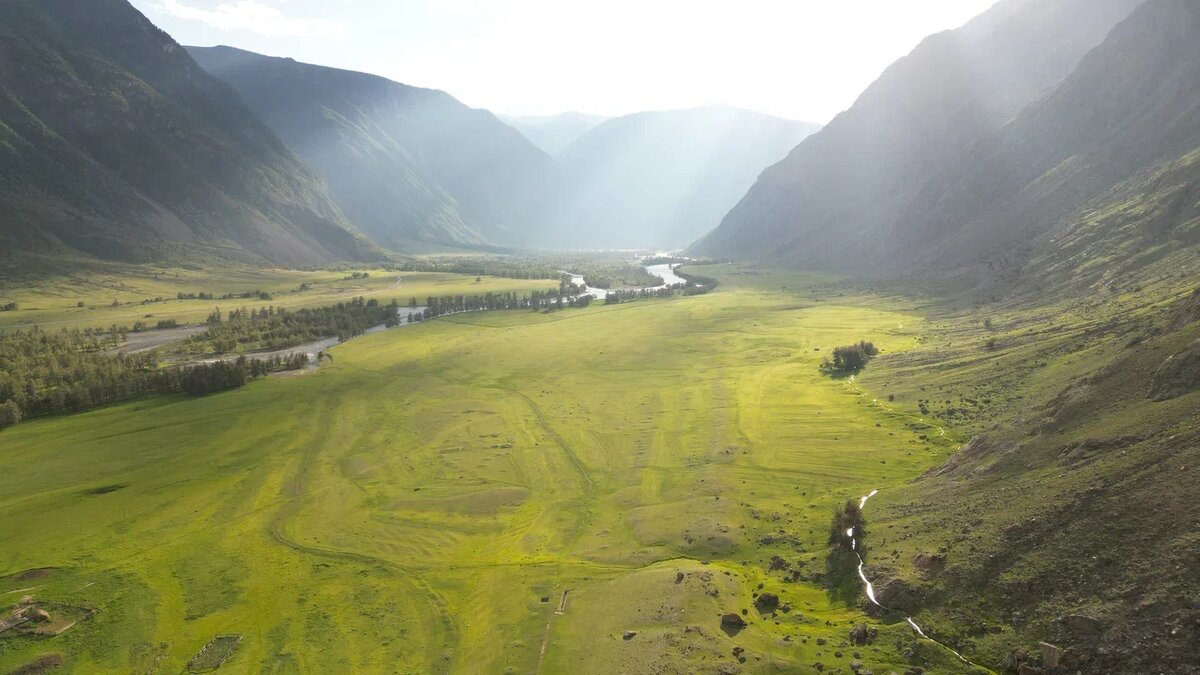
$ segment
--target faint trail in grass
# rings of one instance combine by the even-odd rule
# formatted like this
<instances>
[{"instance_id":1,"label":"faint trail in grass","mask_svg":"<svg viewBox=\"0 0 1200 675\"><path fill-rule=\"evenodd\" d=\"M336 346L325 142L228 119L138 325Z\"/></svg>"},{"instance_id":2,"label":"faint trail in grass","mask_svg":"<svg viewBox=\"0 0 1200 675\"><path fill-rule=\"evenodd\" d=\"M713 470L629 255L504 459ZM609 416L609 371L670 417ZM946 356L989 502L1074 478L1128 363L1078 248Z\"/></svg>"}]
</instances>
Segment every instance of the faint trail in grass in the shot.
<instances>
[{"instance_id":1,"label":"faint trail in grass","mask_svg":"<svg viewBox=\"0 0 1200 675\"><path fill-rule=\"evenodd\" d=\"M356 562L389 568L399 572L419 591L425 595L427 601L441 618L440 622L445 634L442 641L446 646L457 645L459 637L458 632L445 601L413 572L390 560L352 551L320 547L302 543L290 536L286 527L287 522L295 516L307 491L308 473L332 426L314 416L311 423L315 431L302 456L295 475L288 486L290 493L276 513L268 528L269 534L277 543L296 552L343 561ZM314 406L314 410L327 410L319 406Z\"/></svg>"},{"instance_id":2,"label":"faint trail in grass","mask_svg":"<svg viewBox=\"0 0 1200 675\"><path fill-rule=\"evenodd\" d=\"M942 427L927 421L922 417L910 414L898 412L893 408L882 404L878 400L873 398L872 405L899 417L910 419L914 419L928 427L936 429L940 438L947 435L945 429ZM855 376L851 375L847 381L847 386L859 396L864 397L869 395L855 383Z\"/></svg>"},{"instance_id":3,"label":"faint trail in grass","mask_svg":"<svg viewBox=\"0 0 1200 675\"><path fill-rule=\"evenodd\" d=\"M537 421L543 429L562 449L569 462L584 482L584 491L585 495L591 492L595 486L593 479L575 451L558 432L551 427L544 413L540 407L532 398L520 391L499 386L483 386L482 388L494 389L512 394L523 399L533 412Z\"/></svg>"}]
</instances>

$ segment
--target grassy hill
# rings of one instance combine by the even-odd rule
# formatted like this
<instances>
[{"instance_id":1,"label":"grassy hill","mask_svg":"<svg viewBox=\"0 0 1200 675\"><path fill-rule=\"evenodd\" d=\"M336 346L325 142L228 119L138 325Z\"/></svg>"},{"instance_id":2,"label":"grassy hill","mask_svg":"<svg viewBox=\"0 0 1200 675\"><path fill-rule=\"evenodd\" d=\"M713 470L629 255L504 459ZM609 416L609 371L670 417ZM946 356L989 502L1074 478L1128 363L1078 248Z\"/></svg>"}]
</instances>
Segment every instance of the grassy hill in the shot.
<instances>
[{"instance_id":1,"label":"grassy hill","mask_svg":"<svg viewBox=\"0 0 1200 675\"><path fill-rule=\"evenodd\" d=\"M433 244L510 245L534 243L541 232L541 201L552 188L556 169L551 158L488 111L471 109L443 92L411 87L371 75L299 63L290 59L272 58L227 47L189 48L190 54L210 73L234 86L248 106L278 134L288 146L325 177L339 206L354 223L379 243L400 251L420 250Z\"/></svg>"},{"instance_id":2,"label":"grassy hill","mask_svg":"<svg viewBox=\"0 0 1200 675\"><path fill-rule=\"evenodd\" d=\"M0 4L0 100L4 123L0 127L0 223L5 251L71 249L101 257L127 260L211 256L294 264L378 256L378 251L349 225L327 195L321 182L244 108L233 91L201 70L181 47L122 0L6 0Z\"/></svg>"}]
</instances>

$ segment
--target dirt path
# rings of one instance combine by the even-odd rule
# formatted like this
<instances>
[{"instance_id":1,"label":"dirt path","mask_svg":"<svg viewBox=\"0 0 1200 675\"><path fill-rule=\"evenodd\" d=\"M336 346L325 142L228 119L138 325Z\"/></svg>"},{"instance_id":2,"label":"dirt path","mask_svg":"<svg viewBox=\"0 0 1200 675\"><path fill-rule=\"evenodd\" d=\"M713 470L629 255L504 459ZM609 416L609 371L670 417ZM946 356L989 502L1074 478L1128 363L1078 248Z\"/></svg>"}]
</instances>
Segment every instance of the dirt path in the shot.
<instances>
[{"instance_id":1,"label":"dirt path","mask_svg":"<svg viewBox=\"0 0 1200 675\"><path fill-rule=\"evenodd\" d=\"M923 417L902 413L898 413L894 408L884 405L877 398L872 398L871 404L887 412L911 419L915 419L919 422L937 430L939 437L944 437L947 435L944 428L926 421ZM855 384L855 376L851 375L847 381L848 387L857 393L860 397L866 397L867 393Z\"/></svg>"}]
</instances>

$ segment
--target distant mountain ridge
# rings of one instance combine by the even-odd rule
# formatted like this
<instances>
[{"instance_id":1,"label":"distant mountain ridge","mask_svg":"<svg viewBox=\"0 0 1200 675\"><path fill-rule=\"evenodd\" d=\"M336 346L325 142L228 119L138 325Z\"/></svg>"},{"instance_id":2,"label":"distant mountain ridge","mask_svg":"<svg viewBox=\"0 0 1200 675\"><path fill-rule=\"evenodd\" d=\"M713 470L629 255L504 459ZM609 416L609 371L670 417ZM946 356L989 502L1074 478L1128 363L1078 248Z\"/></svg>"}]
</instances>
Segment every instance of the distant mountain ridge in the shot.
<instances>
[{"instance_id":1,"label":"distant mountain ridge","mask_svg":"<svg viewBox=\"0 0 1200 675\"><path fill-rule=\"evenodd\" d=\"M780 159L816 129L815 125L729 107L707 107L679 110L636 113L602 122L556 156L564 175L564 187L553 216L554 231L571 245L604 248L658 247L672 249L682 247L714 226L748 189L763 169Z\"/></svg>"},{"instance_id":2,"label":"distant mountain ridge","mask_svg":"<svg viewBox=\"0 0 1200 675\"><path fill-rule=\"evenodd\" d=\"M909 55L889 67L849 109L767 171L715 230L691 247L697 253L788 261L796 265L855 272L903 269L914 262L888 246L903 235L896 218L934 199L930 182L943 175L951 182L960 168L971 166L977 144L997 131L1019 111L1069 74L1086 54L1139 5L1142 0L1005 0L959 29L928 37ZM941 244L914 236L904 246L926 249L931 258Z\"/></svg>"},{"instance_id":3,"label":"distant mountain ridge","mask_svg":"<svg viewBox=\"0 0 1200 675\"><path fill-rule=\"evenodd\" d=\"M515 128L541 149L552 156L556 155L572 143L608 118L601 116L575 112L568 112L550 116L530 116L500 115L501 120Z\"/></svg>"},{"instance_id":4,"label":"distant mountain ridge","mask_svg":"<svg viewBox=\"0 0 1200 675\"><path fill-rule=\"evenodd\" d=\"M9 251L71 250L106 258L141 261L169 257L217 256L249 261L293 265L378 257L381 253L349 224L327 194L321 181L251 114L229 87L204 73L178 44L122 0L5 0L0 3L0 217L0 244Z\"/></svg>"},{"instance_id":5,"label":"distant mountain ridge","mask_svg":"<svg viewBox=\"0 0 1200 675\"><path fill-rule=\"evenodd\" d=\"M350 219L377 242L400 251L432 244L525 245L539 240L545 194L554 188L557 169L550 157L488 111L469 108L444 92L407 86L377 76L307 64L226 47L190 48L189 53L211 74L231 84L259 117L329 182L333 196Z\"/></svg>"}]
</instances>

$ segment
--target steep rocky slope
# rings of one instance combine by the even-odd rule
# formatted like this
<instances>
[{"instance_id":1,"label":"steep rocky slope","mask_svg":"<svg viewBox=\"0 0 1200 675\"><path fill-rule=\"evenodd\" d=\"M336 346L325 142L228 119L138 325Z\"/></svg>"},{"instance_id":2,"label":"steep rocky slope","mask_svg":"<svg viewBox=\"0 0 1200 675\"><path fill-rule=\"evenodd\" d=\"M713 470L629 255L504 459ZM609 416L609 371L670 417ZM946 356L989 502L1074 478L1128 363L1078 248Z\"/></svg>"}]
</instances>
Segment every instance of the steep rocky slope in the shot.
<instances>
[{"instance_id":1,"label":"steep rocky slope","mask_svg":"<svg viewBox=\"0 0 1200 675\"><path fill-rule=\"evenodd\" d=\"M544 197L554 186L556 168L552 159L488 111L471 109L443 92L407 86L372 75L299 63L291 59L268 57L227 47L188 49L207 71L231 84L260 118L329 182L334 198L349 218L379 243L403 251L431 244L532 244L539 239Z\"/></svg>"},{"instance_id":2,"label":"steep rocky slope","mask_svg":"<svg viewBox=\"0 0 1200 675\"><path fill-rule=\"evenodd\" d=\"M903 264L885 244L886 237L903 237L908 233L893 226L898 216L937 199L935 181L973 163L978 143L991 137L1021 109L1071 72L1083 56L1102 41L1110 29L1140 4L1140 0L1006 0L962 28L929 37L908 56L893 64L853 105L820 132L805 140L783 161L768 169L717 229L692 246L699 254L782 260L802 266L858 271L875 270L880 261ZM918 249L925 242L914 234L904 245Z\"/></svg>"},{"instance_id":3,"label":"steep rocky slope","mask_svg":"<svg viewBox=\"0 0 1200 675\"><path fill-rule=\"evenodd\" d=\"M378 256L378 250L351 227L327 195L324 185L245 108L231 89L200 69L181 47L123 0L3 0L0 5L0 249L33 251L72 250L107 258L133 260L214 255L252 261L297 264Z\"/></svg>"}]
</instances>

